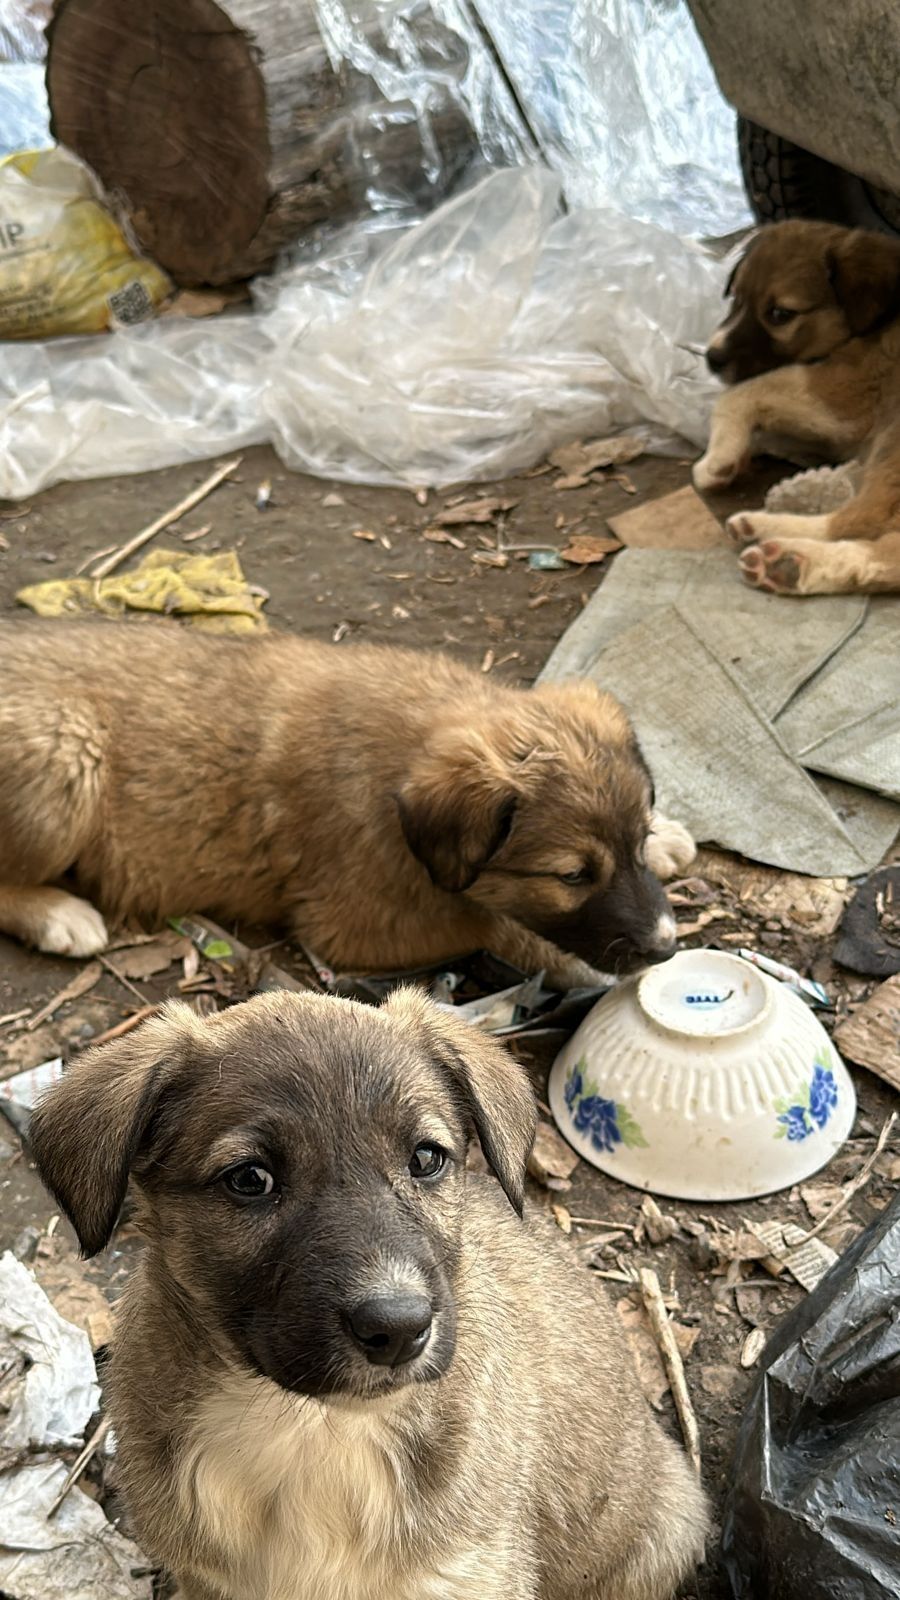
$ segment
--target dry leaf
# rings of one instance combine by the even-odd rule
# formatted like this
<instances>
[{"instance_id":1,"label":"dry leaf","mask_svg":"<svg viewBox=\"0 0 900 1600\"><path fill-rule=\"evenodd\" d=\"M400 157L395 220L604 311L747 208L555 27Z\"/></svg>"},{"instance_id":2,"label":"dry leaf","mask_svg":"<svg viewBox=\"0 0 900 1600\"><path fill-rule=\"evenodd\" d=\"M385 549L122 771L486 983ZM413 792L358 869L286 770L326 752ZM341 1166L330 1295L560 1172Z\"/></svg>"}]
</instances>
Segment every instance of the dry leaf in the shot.
<instances>
[{"instance_id":1,"label":"dry leaf","mask_svg":"<svg viewBox=\"0 0 900 1600\"><path fill-rule=\"evenodd\" d=\"M323 497L322 502L323 507L334 507L346 504L344 497L336 492L329 492Z\"/></svg>"},{"instance_id":2,"label":"dry leaf","mask_svg":"<svg viewBox=\"0 0 900 1600\"><path fill-rule=\"evenodd\" d=\"M832 1183L824 1183L819 1185L809 1185L801 1186L800 1193L811 1218L814 1223L819 1221L830 1212L836 1203L843 1198L843 1190L840 1185Z\"/></svg>"},{"instance_id":3,"label":"dry leaf","mask_svg":"<svg viewBox=\"0 0 900 1600\"><path fill-rule=\"evenodd\" d=\"M490 497L481 497L475 500L465 501L454 506L445 506L435 517L435 523L440 526L450 526L460 524L482 524L490 522L501 513L512 509L519 503L517 499Z\"/></svg>"},{"instance_id":4,"label":"dry leaf","mask_svg":"<svg viewBox=\"0 0 900 1600\"><path fill-rule=\"evenodd\" d=\"M579 1158L576 1152L567 1144L550 1124L540 1121L527 1166L529 1174L540 1183L546 1184L548 1178L559 1179L568 1179L577 1166Z\"/></svg>"},{"instance_id":5,"label":"dry leaf","mask_svg":"<svg viewBox=\"0 0 900 1600\"><path fill-rule=\"evenodd\" d=\"M48 1246L46 1253L39 1249L32 1264L34 1275L61 1316L87 1332L95 1351L110 1342L112 1331L111 1307L98 1287L88 1278L76 1259L66 1254L66 1246L55 1236L49 1241L41 1241Z\"/></svg>"},{"instance_id":6,"label":"dry leaf","mask_svg":"<svg viewBox=\"0 0 900 1600\"><path fill-rule=\"evenodd\" d=\"M692 1354L700 1335L699 1327L680 1323L670 1318L670 1323L678 1350L683 1360L687 1360Z\"/></svg>"},{"instance_id":7,"label":"dry leaf","mask_svg":"<svg viewBox=\"0 0 900 1600\"><path fill-rule=\"evenodd\" d=\"M602 562L608 554L621 548L620 542L613 537L584 534L575 534L569 543L560 553L564 560L576 565L587 565Z\"/></svg>"},{"instance_id":8,"label":"dry leaf","mask_svg":"<svg viewBox=\"0 0 900 1600\"><path fill-rule=\"evenodd\" d=\"M120 976L134 980L146 979L166 970L177 960L182 959L192 947L189 939L174 936L112 952L107 958L109 964Z\"/></svg>"},{"instance_id":9,"label":"dry leaf","mask_svg":"<svg viewBox=\"0 0 900 1600\"><path fill-rule=\"evenodd\" d=\"M635 459L644 453L644 443L633 436L625 435L584 442L575 441L552 452L548 458L549 462L568 477L587 479L592 472L614 465L620 465ZM555 487L563 486L559 480Z\"/></svg>"},{"instance_id":10,"label":"dry leaf","mask_svg":"<svg viewBox=\"0 0 900 1600\"><path fill-rule=\"evenodd\" d=\"M480 669L483 674L490 673L495 661L495 652L489 648L486 651L482 660Z\"/></svg>"},{"instance_id":11,"label":"dry leaf","mask_svg":"<svg viewBox=\"0 0 900 1600\"><path fill-rule=\"evenodd\" d=\"M632 1354L641 1388L646 1398L655 1409L660 1409L661 1401L670 1387L662 1358L649 1324L649 1319L643 1305L637 1307L628 1296L616 1302L616 1309Z\"/></svg>"}]
</instances>

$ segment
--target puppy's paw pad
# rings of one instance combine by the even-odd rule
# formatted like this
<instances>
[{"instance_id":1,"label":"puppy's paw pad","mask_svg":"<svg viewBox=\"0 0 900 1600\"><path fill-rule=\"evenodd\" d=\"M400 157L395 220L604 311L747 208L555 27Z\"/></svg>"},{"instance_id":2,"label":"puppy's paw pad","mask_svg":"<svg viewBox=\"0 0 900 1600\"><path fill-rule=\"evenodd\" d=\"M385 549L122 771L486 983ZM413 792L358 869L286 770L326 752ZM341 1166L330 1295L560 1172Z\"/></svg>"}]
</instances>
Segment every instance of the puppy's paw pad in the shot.
<instances>
[{"instance_id":1,"label":"puppy's paw pad","mask_svg":"<svg viewBox=\"0 0 900 1600\"><path fill-rule=\"evenodd\" d=\"M727 488L740 474L747 464L742 458L731 459L707 453L694 464L692 475L694 487L702 493L716 492Z\"/></svg>"},{"instance_id":2,"label":"puppy's paw pad","mask_svg":"<svg viewBox=\"0 0 900 1600\"><path fill-rule=\"evenodd\" d=\"M35 942L41 952L76 958L85 958L95 955L106 947L109 937L104 919L89 903L73 896L61 895L59 901L48 910Z\"/></svg>"},{"instance_id":3,"label":"puppy's paw pad","mask_svg":"<svg viewBox=\"0 0 900 1600\"><path fill-rule=\"evenodd\" d=\"M804 570L804 559L795 552L788 550L777 541L769 540L745 550L739 560L742 577L749 585L772 593L789 594L799 592Z\"/></svg>"},{"instance_id":4,"label":"puppy's paw pad","mask_svg":"<svg viewBox=\"0 0 900 1600\"><path fill-rule=\"evenodd\" d=\"M726 530L733 545L739 548L756 543L759 536L756 520L753 516L747 513L742 512L729 517L726 523Z\"/></svg>"},{"instance_id":5,"label":"puppy's paw pad","mask_svg":"<svg viewBox=\"0 0 900 1600\"><path fill-rule=\"evenodd\" d=\"M696 855L696 844L687 829L677 821L656 815L653 820L646 844L645 853L648 867L658 877L663 880L673 877L686 869Z\"/></svg>"}]
</instances>

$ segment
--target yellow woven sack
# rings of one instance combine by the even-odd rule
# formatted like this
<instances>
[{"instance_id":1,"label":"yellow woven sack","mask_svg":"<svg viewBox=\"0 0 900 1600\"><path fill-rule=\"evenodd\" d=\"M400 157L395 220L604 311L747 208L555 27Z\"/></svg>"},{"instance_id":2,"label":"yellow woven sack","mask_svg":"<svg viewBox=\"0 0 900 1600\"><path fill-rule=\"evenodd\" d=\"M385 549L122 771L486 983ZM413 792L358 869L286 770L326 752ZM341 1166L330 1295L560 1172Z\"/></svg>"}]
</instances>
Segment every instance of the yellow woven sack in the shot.
<instances>
[{"instance_id":1,"label":"yellow woven sack","mask_svg":"<svg viewBox=\"0 0 900 1600\"><path fill-rule=\"evenodd\" d=\"M0 160L0 340L31 339L98 332L147 319L173 290L167 276L150 261L133 254L121 230L98 198L89 171L74 157L57 147L46 151L23 152Z\"/></svg>"}]
</instances>

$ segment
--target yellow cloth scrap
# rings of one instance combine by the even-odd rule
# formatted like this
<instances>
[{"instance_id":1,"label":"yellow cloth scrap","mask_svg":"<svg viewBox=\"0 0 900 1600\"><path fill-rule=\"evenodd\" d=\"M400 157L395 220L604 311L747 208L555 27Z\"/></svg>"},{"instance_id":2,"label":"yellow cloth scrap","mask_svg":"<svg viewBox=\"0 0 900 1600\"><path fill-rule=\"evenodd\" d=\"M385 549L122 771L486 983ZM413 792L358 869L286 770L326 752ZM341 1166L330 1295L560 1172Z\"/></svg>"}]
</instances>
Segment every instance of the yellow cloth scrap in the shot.
<instances>
[{"instance_id":1,"label":"yellow cloth scrap","mask_svg":"<svg viewBox=\"0 0 900 1600\"><path fill-rule=\"evenodd\" d=\"M136 569L97 580L87 577L49 580L21 589L15 599L46 618L94 613L118 616L131 609L185 617L193 626L214 633L245 633L267 631L267 623L262 611L266 596L248 585L235 552L221 552L207 555L159 549L146 556Z\"/></svg>"}]
</instances>

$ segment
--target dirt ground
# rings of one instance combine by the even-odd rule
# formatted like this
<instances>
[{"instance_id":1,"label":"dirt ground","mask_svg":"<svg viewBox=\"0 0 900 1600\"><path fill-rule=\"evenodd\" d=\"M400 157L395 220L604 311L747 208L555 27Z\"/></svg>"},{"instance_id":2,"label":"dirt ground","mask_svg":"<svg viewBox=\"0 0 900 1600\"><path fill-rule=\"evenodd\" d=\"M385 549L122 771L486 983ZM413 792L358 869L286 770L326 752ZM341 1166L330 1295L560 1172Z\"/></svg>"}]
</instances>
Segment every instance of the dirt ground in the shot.
<instances>
[{"instance_id":1,"label":"dirt ground","mask_svg":"<svg viewBox=\"0 0 900 1600\"><path fill-rule=\"evenodd\" d=\"M210 528L190 549L238 549L248 579L269 591L269 624L351 648L357 638L448 650L503 679L529 683L611 564L547 572L529 570L526 552L513 552L503 567L473 557L496 555L498 524L449 529L463 546L424 539L436 510L454 497L343 486L289 474L266 448L248 451L236 475L156 544L181 548L181 533ZM720 1509L739 1415L755 1377L739 1360L751 1329L770 1330L804 1293L787 1278L770 1277L757 1262L730 1270L716 1243L747 1220L774 1217L808 1228L816 1215L798 1191L735 1208L662 1203L680 1224L674 1238L654 1246L639 1228L641 1196L579 1163L568 1186L553 1191L532 1182L533 1204L563 1206L571 1216L594 1220L574 1226L570 1241L585 1265L608 1275L608 1289L618 1301L630 1296L629 1271L635 1265L652 1265L692 1346L685 1371L701 1429L705 1479ZM21 585L73 573L91 553L119 543L202 481L210 467L203 463L138 477L57 486L23 507L0 506L0 607L12 615ZM34 1014L69 982L80 964L34 955L0 939L0 1079L58 1054L70 1055L135 1011L178 989L181 966L143 980L118 978L108 970L83 998L64 1003L49 1021L29 1030ZM687 482L686 462L642 458L626 468L627 483L612 481L559 493L552 474L517 478L458 494L486 493L516 502L502 521L506 544L565 543L572 532L606 534L606 517ZM713 880L711 898L690 885L679 898L678 917L687 927L698 923L698 906L720 908L724 916L687 935L687 943L746 943L815 973L843 1010L872 987L838 972L829 959L831 939L772 911L771 904ZM73 1262L75 1248L64 1224L48 1237L52 1209L12 1128L0 1121L1 1241L48 1274ZM883 1122L892 1096L877 1080L861 1070L856 1075L861 1110L852 1139L819 1182L838 1183L860 1168ZM874 1176L823 1237L840 1250L887 1202L900 1167L890 1146L879 1159ZM90 1281L115 1298L137 1247L126 1226L111 1252L85 1269ZM697 1600L724 1600L731 1592L714 1556L686 1594ZM543 1099L549 1052L519 1046ZM277 938L277 931L237 929L251 946ZM678 1427L667 1393L658 1402L674 1433ZM269 508L257 510L257 488L271 482ZM276 959L290 969L294 956L283 946ZM648 1356L647 1384L656 1382ZM704 862L694 872L706 882Z\"/></svg>"}]
</instances>

